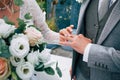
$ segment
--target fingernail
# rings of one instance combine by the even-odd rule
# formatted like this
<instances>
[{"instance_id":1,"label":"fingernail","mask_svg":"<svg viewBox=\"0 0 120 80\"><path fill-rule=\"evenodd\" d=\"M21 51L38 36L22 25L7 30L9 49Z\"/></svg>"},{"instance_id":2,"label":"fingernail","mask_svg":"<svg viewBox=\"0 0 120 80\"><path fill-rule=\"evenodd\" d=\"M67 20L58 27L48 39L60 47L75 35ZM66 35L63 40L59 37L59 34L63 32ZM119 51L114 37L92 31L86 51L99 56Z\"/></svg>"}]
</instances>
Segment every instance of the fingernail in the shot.
<instances>
[{"instance_id":1,"label":"fingernail","mask_svg":"<svg viewBox=\"0 0 120 80\"><path fill-rule=\"evenodd\" d=\"M72 26L74 27L74 25L69 25Z\"/></svg>"},{"instance_id":2,"label":"fingernail","mask_svg":"<svg viewBox=\"0 0 120 80\"><path fill-rule=\"evenodd\" d=\"M74 30L71 29L70 31L72 32Z\"/></svg>"}]
</instances>

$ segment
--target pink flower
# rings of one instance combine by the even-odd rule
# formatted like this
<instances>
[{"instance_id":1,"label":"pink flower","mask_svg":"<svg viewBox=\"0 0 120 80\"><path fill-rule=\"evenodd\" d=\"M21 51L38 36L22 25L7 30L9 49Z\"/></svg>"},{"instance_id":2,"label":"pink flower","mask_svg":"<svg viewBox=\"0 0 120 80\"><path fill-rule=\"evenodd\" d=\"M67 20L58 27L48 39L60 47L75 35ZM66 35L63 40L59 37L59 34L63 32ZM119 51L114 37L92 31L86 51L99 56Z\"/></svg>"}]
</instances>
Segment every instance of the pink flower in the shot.
<instances>
[{"instance_id":1,"label":"pink flower","mask_svg":"<svg viewBox=\"0 0 120 80\"><path fill-rule=\"evenodd\" d=\"M3 80L1 79L6 80L9 75L10 75L10 70L11 72L9 62L8 63L7 59L0 57L0 80Z\"/></svg>"}]
</instances>

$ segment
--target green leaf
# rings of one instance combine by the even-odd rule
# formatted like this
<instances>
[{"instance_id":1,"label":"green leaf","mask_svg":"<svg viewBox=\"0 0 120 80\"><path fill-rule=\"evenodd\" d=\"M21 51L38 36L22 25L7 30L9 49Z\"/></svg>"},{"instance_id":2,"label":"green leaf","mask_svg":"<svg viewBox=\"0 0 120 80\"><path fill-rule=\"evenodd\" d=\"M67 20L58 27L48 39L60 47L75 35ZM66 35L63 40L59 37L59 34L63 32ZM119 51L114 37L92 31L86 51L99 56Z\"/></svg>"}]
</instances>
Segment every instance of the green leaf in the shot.
<instances>
[{"instance_id":1,"label":"green leaf","mask_svg":"<svg viewBox=\"0 0 120 80\"><path fill-rule=\"evenodd\" d=\"M59 77L62 77L62 73L59 67L58 68L58 63L57 61L56 67L57 75L58 73Z\"/></svg>"},{"instance_id":2,"label":"green leaf","mask_svg":"<svg viewBox=\"0 0 120 80\"><path fill-rule=\"evenodd\" d=\"M15 23L10 21L7 16L4 16L3 18L5 22L6 23L11 25L15 25Z\"/></svg>"},{"instance_id":3,"label":"green leaf","mask_svg":"<svg viewBox=\"0 0 120 80\"><path fill-rule=\"evenodd\" d=\"M38 48L40 52L43 51L46 46L46 43L42 43L41 45L40 43Z\"/></svg>"},{"instance_id":4,"label":"green leaf","mask_svg":"<svg viewBox=\"0 0 120 80\"><path fill-rule=\"evenodd\" d=\"M35 70L38 71L44 71L44 66L43 62L39 62L39 64L35 66Z\"/></svg>"},{"instance_id":5,"label":"green leaf","mask_svg":"<svg viewBox=\"0 0 120 80\"><path fill-rule=\"evenodd\" d=\"M54 69L50 67L46 68L45 67L45 72L50 75L54 75L55 73Z\"/></svg>"},{"instance_id":6,"label":"green leaf","mask_svg":"<svg viewBox=\"0 0 120 80\"><path fill-rule=\"evenodd\" d=\"M18 21L18 25L19 25L17 29L16 28L15 33L23 33L26 28L26 22L23 20L19 18L16 20Z\"/></svg>"},{"instance_id":7,"label":"green leaf","mask_svg":"<svg viewBox=\"0 0 120 80\"><path fill-rule=\"evenodd\" d=\"M9 50L9 48L6 44L4 40L0 38L0 56L2 57L9 58L11 56Z\"/></svg>"},{"instance_id":8,"label":"green leaf","mask_svg":"<svg viewBox=\"0 0 120 80\"><path fill-rule=\"evenodd\" d=\"M43 51L46 45L46 43L41 43L43 44L38 44L38 47L37 45L29 47L32 48L30 49L34 51L39 50L41 53L42 49Z\"/></svg>"},{"instance_id":9,"label":"green leaf","mask_svg":"<svg viewBox=\"0 0 120 80\"><path fill-rule=\"evenodd\" d=\"M25 21L19 18L16 20L18 21L18 25L22 25L26 23Z\"/></svg>"},{"instance_id":10,"label":"green leaf","mask_svg":"<svg viewBox=\"0 0 120 80\"><path fill-rule=\"evenodd\" d=\"M35 27L35 25L28 25L30 26L26 26L29 27Z\"/></svg>"},{"instance_id":11,"label":"green leaf","mask_svg":"<svg viewBox=\"0 0 120 80\"><path fill-rule=\"evenodd\" d=\"M25 14L24 18L28 20L33 18L32 17L30 14L31 13L26 13L28 14Z\"/></svg>"},{"instance_id":12,"label":"green leaf","mask_svg":"<svg viewBox=\"0 0 120 80\"><path fill-rule=\"evenodd\" d=\"M12 72L11 76L12 78L12 80L18 80L18 78L15 72Z\"/></svg>"},{"instance_id":13,"label":"green leaf","mask_svg":"<svg viewBox=\"0 0 120 80\"><path fill-rule=\"evenodd\" d=\"M62 78L62 73L59 67L56 67L56 70L60 78L61 76Z\"/></svg>"},{"instance_id":14,"label":"green leaf","mask_svg":"<svg viewBox=\"0 0 120 80\"><path fill-rule=\"evenodd\" d=\"M23 0L14 0L14 4L18 6L22 6L24 4Z\"/></svg>"}]
</instances>

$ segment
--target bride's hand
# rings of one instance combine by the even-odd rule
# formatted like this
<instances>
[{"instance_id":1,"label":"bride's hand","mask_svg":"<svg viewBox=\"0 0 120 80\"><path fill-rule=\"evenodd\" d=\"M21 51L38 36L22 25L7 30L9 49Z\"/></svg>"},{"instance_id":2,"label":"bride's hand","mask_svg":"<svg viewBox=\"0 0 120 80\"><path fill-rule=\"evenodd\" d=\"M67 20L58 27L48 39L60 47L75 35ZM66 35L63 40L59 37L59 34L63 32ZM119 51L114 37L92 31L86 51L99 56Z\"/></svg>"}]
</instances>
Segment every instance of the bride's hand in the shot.
<instances>
[{"instance_id":1,"label":"bride's hand","mask_svg":"<svg viewBox=\"0 0 120 80\"><path fill-rule=\"evenodd\" d=\"M65 28L61 30L60 29L60 33L59 31L60 35L65 36L71 35L73 30L71 29L75 26L71 25L70 26Z\"/></svg>"},{"instance_id":2,"label":"bride's hand","mask_svg":"<svg viewBox=\"0 0 120 80\"><path fill-rule=\"evenodd\" d=\"M62 42L66 41L66 38L64 38L71 35L73 30L71 29L75 26L71 25L68 27L66 27L66 28L59 31L60 37L60 42Z\"/></svg>"}]
</instances>

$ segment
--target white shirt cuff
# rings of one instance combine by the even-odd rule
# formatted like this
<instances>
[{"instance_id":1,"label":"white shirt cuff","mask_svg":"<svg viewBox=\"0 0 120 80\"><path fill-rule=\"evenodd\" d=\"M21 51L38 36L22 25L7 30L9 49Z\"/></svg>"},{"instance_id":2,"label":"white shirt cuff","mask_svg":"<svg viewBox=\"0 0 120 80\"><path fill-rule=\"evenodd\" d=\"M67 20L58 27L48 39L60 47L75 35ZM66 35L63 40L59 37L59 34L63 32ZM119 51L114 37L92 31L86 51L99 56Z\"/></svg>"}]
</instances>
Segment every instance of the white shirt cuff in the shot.
<instances>
[{"instance_id":1,"label":"white shirt cuff","mask_svg":"<svg viewBox=\"0 0 120 80\"><path fill-rule=\"evenodd\" d=\"M86 46L83 56L83 61L88 62L89 51L92 44L90 43Z\"/></svg>"}]
</instances>

